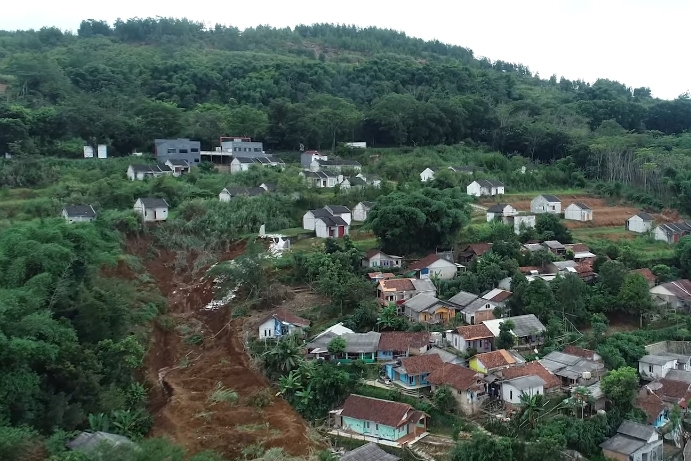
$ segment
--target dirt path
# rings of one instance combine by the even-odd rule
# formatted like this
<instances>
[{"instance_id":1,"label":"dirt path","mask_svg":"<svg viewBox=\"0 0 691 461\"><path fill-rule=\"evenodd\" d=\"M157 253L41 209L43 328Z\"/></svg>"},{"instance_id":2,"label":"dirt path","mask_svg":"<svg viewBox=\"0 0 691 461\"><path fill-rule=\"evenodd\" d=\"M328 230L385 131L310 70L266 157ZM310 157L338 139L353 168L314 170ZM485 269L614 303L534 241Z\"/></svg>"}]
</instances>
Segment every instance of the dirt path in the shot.
<instances>
[{"instance_id":1,"label":"dirt path","mask_svg":"<svg viewBox=\"0 0 691 461\"><path fill-rule=\"evenodd\" d=\"M306 423L284 400L275 397L275 392L262 374L252 368L242 340L242 319L231 320L229 307L211 311L203 309L214 297L212 280L193 277L188 271L174 272L176 254L164 251L151 260L145 260L147 241L129 242L128 251L142 258L147 270L169 302L169 310L164 321L157 322L145 364L147 378L151 386L150 410L154 417L154 425L149 436L167 436L194 454L204 450L214 450L231 459L240 457L243 449L251 445L261 445L266 448L281 447L290 455L301 456L308 454L311 444ZM210 395L217 389L234 391L238 400L234 403L210 401ZM244 246L240 246L223 255L222 260L232 259L244 251ZM193 257L189 256L187 267L193 267Z\"/></svg>"}]
</instances>

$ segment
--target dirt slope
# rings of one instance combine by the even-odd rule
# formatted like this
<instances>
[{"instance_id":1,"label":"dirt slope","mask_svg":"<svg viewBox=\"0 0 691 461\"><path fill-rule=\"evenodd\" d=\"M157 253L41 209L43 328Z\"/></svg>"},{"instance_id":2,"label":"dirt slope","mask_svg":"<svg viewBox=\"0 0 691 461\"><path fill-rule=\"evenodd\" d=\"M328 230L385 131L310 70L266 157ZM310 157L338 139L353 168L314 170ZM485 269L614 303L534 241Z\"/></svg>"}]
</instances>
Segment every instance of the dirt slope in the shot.
<instances>
[{"instance_id":1,"label":"dirt slope","mask_svg":"<svg viewBox=\"0 0 691 461\"><path fill-rule=\"evenodd\" d=\"M243 449L252 444L261 444L266 448L281 447L294 456L307 455L311 445L306 424L298 414L283 400L274 396L275 392L261 373L252 369L242 341L242 320L236 319L230 322L230 309L203 310L213 298L213 281L208 279L195 280L189 272L176 273L174 269L176 256L173 252L161 252L156 258L146 260L147 241L129 241L128 251L143 258L147 270L169 302L169 320L156 324L146 362L146 373L152 389L150 409L155 421L150 436L167 436L193 453L212 449L231 459L239 457ZM239 399L234 405L226 402L213 403L208 398L218 386L236 391ZM240 246L223 255L223 260L231 259L244 251L244 247ZM255 403L257 395L268 399L269 405L262 408ZM203 336L203 344L196 345L189 338ZM188 267L193 267L193 256L188 256Z\"/></svg>"}]
</instances>

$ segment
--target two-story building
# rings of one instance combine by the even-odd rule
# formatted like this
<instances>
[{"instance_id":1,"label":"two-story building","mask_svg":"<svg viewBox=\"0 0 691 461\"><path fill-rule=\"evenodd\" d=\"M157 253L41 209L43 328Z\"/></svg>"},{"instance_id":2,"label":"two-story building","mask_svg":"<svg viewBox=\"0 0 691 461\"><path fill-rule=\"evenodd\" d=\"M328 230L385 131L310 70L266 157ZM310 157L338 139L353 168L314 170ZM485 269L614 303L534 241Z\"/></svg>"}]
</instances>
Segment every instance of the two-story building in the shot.
<instances>
[{"instance_id":1,"label":"two-story building","mask_svg":"<svg viewBox=\"0 0 691 461\"><path fill-rule=\"evenodd\" d=\"M185 160L191 165L199 163L201 158L200 150L201 146L200 141L196 141L185 138L180 138L176 139L155 139L154 142L155 153L158 161L164 163L169 160Z\"/></svg>"},{"instance_id":2,"label":"two-story building","mask_svg":"<svg viewBox=\"0 0 691 461\"><path fill-rule=\"evenodd\" d=\"M225 136L220 138L221 149L222 151L231 153L235 156L249 157L256 156L264 156L265 154L262 142L252 141L252 139L248 137L243 137Z\"/></svg>"}]
</instances>

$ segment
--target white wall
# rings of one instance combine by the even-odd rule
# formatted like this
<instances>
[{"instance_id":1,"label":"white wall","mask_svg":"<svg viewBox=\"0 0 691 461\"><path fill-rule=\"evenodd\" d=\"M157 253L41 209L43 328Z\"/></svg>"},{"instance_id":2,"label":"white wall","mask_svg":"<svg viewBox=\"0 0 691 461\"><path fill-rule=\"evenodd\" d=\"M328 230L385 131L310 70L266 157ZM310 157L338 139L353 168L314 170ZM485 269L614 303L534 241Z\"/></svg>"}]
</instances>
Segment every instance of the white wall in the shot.
<instances>
[{"instance_id":1,"label":"white wall","mask_svg":"<svg viewBox=\"0 0 691 461\"><path fill-rule=\"evenodd\" d=\"M361 221L366 221L368 213L368 209L361 203L359 203L354 207L353 212L353 220L363 222Z\"/></svg>"},{"instance_id":2,"label":"white wall","mask_svg":"<svg viewBox=\"0 0 691 461\"><path fill-rule=\"evenodd\" d=\"M565 219L569 220L573 220L582 221L592 220L592 210L582 210L578 207L572 204L568 206L565 210Z\"/></svg>"},{"instance_id":3,"label":"white wall","mask_svg":"<svg viewBox=\"0 0 691 461\"><path fill-rule=\"evenodd\" d=\"M648 222L644 221L638 216L633 216L627 220L627 230L638 233L644 233L649 231L652 227L652 223L648 221Z\"/></svg>"},{"instance_id":4,"label":"white wall","mask_svg":"<svg viewBox=\"0 0 691 461\"><path fill-rule=\"evenodd\" d=\"M420 177L422 182L426 182L434 179L434 171L429 168L427 168L422 172L420 173Z\"/></svg>"},{"instance_id":5,"label":"white wall","mask_svg":"<svg viewBox=\"0 0 691 461\"><path fill-rule=\"evenodd\" d=\"M480 185L475 181L472 182L472 183L467 186L467 195L475 196L477 197L482 195L482 191Z\"/></svg>"},{"instance_id":6,"label":"white wall","mask_svg":"<svg viewBox=\"0 0 691 461\"><path fill-rule=\"evenodd\" d=\"M671 361L663 365L656 365L640 362L639 363L639 374L642 376L657 379L665 377L669 370L674 369L676 365L676 361Z\"/></svg>"},{"instance_id":7,"label":"white wall","mask_svg":"<svg viewBox=\"0 0 691 461\"><path fill-rule=\"evenodd\" d=\"M654 229L653 236L654 234L654 239L659 241L663 241L667 243L673 243L672 239L671 241L671 236L667 237L669 236L663 231L662 230L660 226L658 226Z\"/></svg>"},{"instance_id":8,"label":"white wall","mask_svg":"<svg viewBox=\"0 0 691 461\"><path fill-rule=\"evenodd\" d=\"M310 230L315 230L315 220L314 216L311 212L310 210L303 215L303 229Z\"/></svg>"},{"instance_id":9,"label":"white wall","mask_svg":"<svg viewBox=\"0 0 691 461\"><path fill-rule=\"evenodd\" d=\"M502 398L505 402L509 402L513 404L521 404L520 398L521 394L525 393L531 396L538 394L544 394L544 390L543 386L535 387L527 389L520 390L511 385L506 383L502 383L501 387L502 393Z\"/></svg>"},{"instance_id":10,"label":"white wall","mask_svg":"<svg viewBox=\"0 0 691 461\"><path fill-rule=\"evenodd\" d=\"M317 237L326 238L330 237L329 233L329 229L324 222L320 219L315 219L315 232ZM344 235L346 235L350 232L348 226L345 226ZM338 238L337 233L333 238ZM338 225L336 228L337 229Z\"/></svg>"},{"instance_id":11,"label":"white wall","mask_svg":"<svg viewBox=\"0 0 691 461\"><path fill-rule=\"evenodd\" d=\"M275 322L274 317L262 323L258 328L258 335L259 339L267 339L274 338L274 332Z\"/></svg>"},{"instance_id":12,"label":"white wall","mask_svg":"<svg viewBox=\"0 0 691 461\"><path fill-rule=\"evenodd\" d=\"M219 193L219 200L223 202L229 202L231 199L231 197L229 193L222 191L223 192Z\"/></svg>"},{"instance_id":13,"label":"white wall","mask_svg":"<svg viewBox=\"0 0 691 461\"><path fill-rule=\"evenodd\" d=\"M502 195L505 193L504 188L505 190L504 186L500 186L498 187L492 187L491 190L491 195Z\"/></svg>"},{"instance_id":14,"label":"white wall","mask_svg":"<svg viewBox=\"0 0 691 461\"><path fill-rule=\"evenodd\" d=\"M452 263L443 259L439 259L433 263L428 266L429 272L427 275L421 275L420 278L422 279L431 278L435 276L445 280L451 279L456 275L457 267Z\"/></svg>"},{"instance_id":15,"label":"white wall","mask_svg":"<svg viewBox=\"0 0 691 461\"><path fill-rule=\"evenodd\" d=\"M561 214L561 203L557 202L550 204L543 196L539 196L534 198L531 202L531 212L536 213L546 213Z\"/></svg>"}]
</instances>

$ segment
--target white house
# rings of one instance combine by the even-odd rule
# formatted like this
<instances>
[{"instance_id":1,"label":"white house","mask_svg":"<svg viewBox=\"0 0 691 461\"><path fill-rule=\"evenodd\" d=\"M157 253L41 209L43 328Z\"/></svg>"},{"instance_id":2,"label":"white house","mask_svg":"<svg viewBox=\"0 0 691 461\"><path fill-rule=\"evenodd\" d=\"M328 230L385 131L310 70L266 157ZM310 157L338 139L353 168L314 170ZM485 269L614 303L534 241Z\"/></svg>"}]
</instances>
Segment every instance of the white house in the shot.
<instances>
[{"instance_id":1,"label":"white house","mask_svg":"<svg viewBox=\"0 0 691 461\"><path fill-rule=\"evenodd\" d=\"M171 169L173 176L178 177L184 174L189 173L190 169L190 165L188 161L183 159L170 159L165 162L165 165Z\"/></svg>"},{"instance_id":2,"label":"white house","mask_svg":"<svg viewBox=\"0 0 691 461\"><path fill-rule=\"evenodd\" d=\"M339 216L350 226L352 219L352 214L350 209L344 206L338 205L327 205L323 207L334 216Z\"/></svg>"},{"instance_id":3,"label":"white house","mask_svg":"<svg viewBox=\"0 0 691 461\"><path fill-rule=\"evenodd\" d=\"M554 195L543 194L534 198L531 202L531 207L530 209L532 213L544 213L561 214L561 202L559 198Z\"/></svg>"},{"instance_id":4,"label":"white house","mask_svg":"<svg viewBox=\"0 0 691 461\"><path fill-rule=\"evenodd\" d=\"M126 171L127 177L131 180L143 180L148 178L157 177L167 174L173 174L173 170L168 166L164 164L148 165L137 165L133 164L128 166L127 173Z\"/></svg>"},{"instance_id":5,"label":"white house","mask_svg":"<svg viewBox=\"0 0 691 461\"><path fill-rule=\"evenodd\" d=\"M315 231L315 222L317 218L324 217L332 216L332 214L327 210L323 208L312 210L307 211L303 216L303 229Z\"/></svg>"},{"instance_id":6,"label":"white house","mask_svg":"<svg viewBox=\"0 0 691 461\"><path fill-rule=\"evenodd\" d=\"M168 208L169 206L165 199L147 197L149 198L138 198L134 205L134 211L140 214L145 222L163 221L167 220L168 214Z\"/></svg>"},{"instance_id":7,"label":"white house","mask_svg":"<svg viewBox=\"0 0 691 461\"><path fill-rule=\"evenodd\" d=\"M259 187L250 188L242 187L225 187L219 194L219 200L223 202L227 202L238 196L243 196L252 197L262 195L267 192L265 188Z\"/></svg>"},{"instance_id":8,"label":"white house","mask_svg":"<svg viewBox=\"0 0 691 461\"><path fill-rule=\"evenodd\" d=\"M64 207L61 214L68 223L81 222L92 222L96 217L96 213L94 209L91 205L74 205Z\"/></svg>"},{"instance_id":9,"label":"white house","mask_svg":"<svg viewBox=\"0 0 691 461\"><path fill-rule=\"evenodd\" d=\"M546 383L541 377L534 375L529 375L504 381L501 384L501 392L503 401L513 404L521 404L521 395L524 394L531 396L540 394L544 395L544 387Z\"/></svg>"},{"instance_id":10,"label":"white house","mask_svg":"<svg viewBox=\"0 0 691 461\"><path fill-rule=\"evenodd\" d=\"M575 202L568 206L565 210L565 216L564 216L566 220L587 221L593 221L593 213L592 209L585 204L581 202Z\"/></svg>"},{"instance_id":11,"label":"white house","mask_svg":"<svg viewBox=\"0 0 691 461\"><path fill-rule=\"evenodd\" d=\"M680 279L674 281L668 282L655 286L650 289L650 293L655 303L659 305L664 305L671 309L682 311L688 311L691 306L691 281L684 279Z\"/></svg>"},{"instance_id":12,"label":"white house","mask_svg":"<svg viewBox=\"0 0 691 461\"><path fill-rule=\"evenodd\" d=\"M372 202L367 201L363 201L358 203L354 208L352 217L354 221L363 222L367 219L370 210L372 206Z\"/></svg>"},{"instance_id":13,"label":"white house","mask_svg":"<svg viewBox=\"0 0 691 461\"><path fill-rule=\"evenodd\" d=\"M499 218L518 215L518 211L514 207L509 204L499 203L501 204L496 204L488 208L486 216L487 222L490 222L497 218Z\"/></svg>"},{"instance_id":14,"label":"white house","mask_svg":"<svg viewBox=\"0 0 691 461\"><path fill-rule=\"evenodd\" d=\"M302 171L298 174L305 178L305 179L309 186L320 188L332 188L343 182L344 176L338 173L327 171L319 171L315 172L309 171Z\"/></svg>"},{"instance_id":15,"label":"white house","mask_svg":"<svg viewBox=\"0 0 691 461\"><path fill-rule=\"evenodd\" d=\"M623 421L617 430L617 434L600 444L604 457L608 459L628 461L660 461L665 459L663 447L663 442L654 425L648 424L642 424L631 421Z\"/></svg>"},{"instance_id":16,"label":"white house","mask_svg":"<svg viewBox=\"0 0 691 461\"><path fill-rule=\"evenodd\" d=\"M362 260L363 267L374 268L372 267L381 268L400 268L403 258L402 256L389 255L377 249L374 249L367 252Z\"/></svg>"},{"instance_id":17,"label":"white house","mask_svg":"<svg viewBox=\"0 0 691 461\"><path fill-rule=\"evenodd\" d=\"M434 179L434 172L431 168L427 168L422 172L420 174L420 178L422 182L426 182L430 181Z\"/></svg>"},{"instance_id":18,"label":"white house","mask_svg":"<svg viewBox=\"0 0 691 461\"><path fill-rule=\"evenodd\" d=\"M311 164L315 160L328 160L328 156L322 154L318 151L310 150L312 151L306 151L301 154L301 166L304 168L309 169Z\"/></svg>"},{"instance_id":19,"label":"white house","mask_svg":"<svg viewBox=\"0 0 691 461\"><path fill-rule=\"evenodd\" d=\"M356 177L359 178L363 179L367 184L368 185L372 187L377 188L381 187L381 178L373 174L367 174L366 176L361 173L358 173Z\"/></svg>"},{"instance_id":20,"label":"white house","mask_svg":"<svg viewBox=\"0 0 691 461\"><path fill-rule=\"evenodd\" d=\"M661 224L656 227L655 228L653 233L655 240L663 241L670 244L676 243L682 237L691 233L691 225L685 221L681 221L676 223L671 223Z\"/></svg>"},{"instance_id":21,"label":"white house","mask_svg":"<svg viewBox=\"0 0 691 461\"><path fill-rule=\"evenodd\" d=\"M488 196L503 195L505 192L505 185L501 182L497 180L481 179L474 181L467 186L467 195L479 197L480 196Z\"/></svg>"},{"instance_id":22,"label":"white house","mask_svg":"<svg viewBox=\"0 0 691 461\"><path fill-rule=\"evenodd\" d=\"M536 223L536 216L533 214L517 214L519 215L504 217L503 220L504 223L513 226L514 232L516 235L520 234L522 227L527 228L534 228Z\"/></svg>"},{"instance_id":23,"label":"white house","mask_svg":"<svg viewBox=\"0 0 691 461\"><path fill-rule=\"evenodd\" d=\"M639 373L643 378L651 380L659 379L665 377L669 371L677 367L677 359L670 356L646 355L639 359L638 365Z\"/></svg>"},{"instance_id":24,"label":"white house","mask_svg":"<svg viewBox=\"0 0 691 461\"><path fill-rule=\"evenodd\" d=\"M289 312L284 309L280 309L263 319L258 326L258 335L259 339L267 340L278 339L293 334L300 334L304 328L310 326L310 321L299 317Z\"/></svg>"},{"instance_id":25,"label":"white house","mask_svg":"<svg viewBox=\"0 0 691 461\"><path fill-rule=\"evenodd\" d=\"M645 233L652 230L654 221L654 219L649 213L641 212L627 219L626 224L626 230L638 233Z\"/></svg>"},{"instance_id":26,"label":"white house","mask_svg":"<svg viewBox=\"0 0 691 461\"><path fill-rule=\"evenodd\" d=\"M326 238L340 238L349 234L349 224L339 216L330 215L332 216L323 216L315 219L315 232L317 237Z\"/></svg>"},{"instance_id":27,"label":"white house","mask_svg":"<svg viewBox=\"0 0 691 461\"><path fill-rule=\"evenodd\" d=\"M281 160L275 157L262 156L252 157L235 156L230 164L230 172L231 174L249 170L252 165L256 165L265 167L270 166L284 167L285 163Z\"/></svg>"},{"instance_id":28,"label":"white house","mask_svg":"<svg viewBox=\"0 0 691 461\"><path fill-rule=\"evenodd\" d=\"M456 264L445 259L439 254L432 254L410 265L408 269L415 271L419 279L429 279L435 277L446 280L451 279L455 276L459 269L460 268Z\"/></svg>"}]
</instances>

